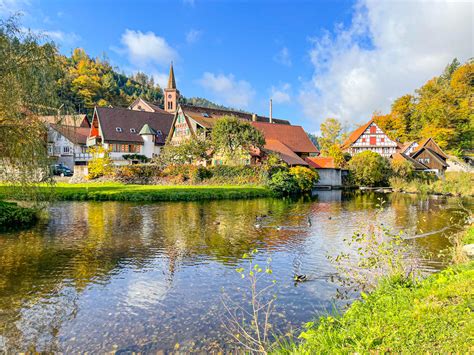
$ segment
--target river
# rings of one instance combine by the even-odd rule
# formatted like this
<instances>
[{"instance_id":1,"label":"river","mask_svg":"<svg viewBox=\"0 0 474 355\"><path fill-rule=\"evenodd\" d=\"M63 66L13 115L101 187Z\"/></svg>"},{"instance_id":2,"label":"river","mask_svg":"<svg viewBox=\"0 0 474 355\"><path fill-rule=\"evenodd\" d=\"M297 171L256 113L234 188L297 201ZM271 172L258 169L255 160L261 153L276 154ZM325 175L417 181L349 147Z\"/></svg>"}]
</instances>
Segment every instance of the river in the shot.
<instances>
[{"instance_id":1,"label":"river","mask_svg":"<svg viewBox=\"0 0 474 355\"><path fill-rule=\"evenodd\" d=\"M336 298L339 285L333 280L337 273L326 257L348 249L343 239L351 236L361 225L374 221L380 197L387 200L384 211L378 216L395 230L404 230L409 237L442 229L458 218L459 205L457 200L444 198L421 198L403 194L379 195L372 193L345 194L340 191L319 192L316 199L263 199L228 201L146 203L112 202L56 202L47 207L48 217L32 229L18 232L0 233L0 351L93 352L116 351L120 352L195 351L229 351L235 348L223 326L225 312L222 302L223 294L238 302L246 290L246 282L235 270L249 261L241 256L257 247L256 262L264 263L270 257L276 286L272 292L277 293L276 308L272 318L275 333L282 334L301 329L302 324L347 302ZM408 242L419 252L422 271L431 272L443 267L443 260L438 255L439 251L449 246L448 240L439 232L412 239ZM295 283L292 278L295 273L307 275L307 282ZM263 216L260 229L255 227L256 215Z\"/></svg>"}]
</instances>

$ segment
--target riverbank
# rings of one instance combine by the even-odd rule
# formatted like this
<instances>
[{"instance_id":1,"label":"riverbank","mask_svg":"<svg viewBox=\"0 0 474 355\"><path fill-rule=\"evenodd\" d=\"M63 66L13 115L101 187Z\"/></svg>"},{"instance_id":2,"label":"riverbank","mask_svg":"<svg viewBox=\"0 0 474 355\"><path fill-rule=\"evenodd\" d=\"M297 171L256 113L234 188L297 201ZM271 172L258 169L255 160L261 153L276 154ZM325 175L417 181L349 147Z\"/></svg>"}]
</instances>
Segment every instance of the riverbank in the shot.
<instances>
[{"instance_id":1,"label":"riverbank","mask_svg":"<svg viewBox=\"0 0 474 355\"><path fill-rule=\"evenodd\" d=\"M324 317L317 322L311 322L300 336L303 342L298 345L293 343L277 352L290 353L365 353L369 352L422 353L468 353L474 350L472 333L474 326L472 304L474 297L474 260L464 264L452 266L421 281L415 283L404 280L390 279L384 280L375 291L354 302L344 314ZM464 244L473 238L474 228L471 226L463 238Z\"/></svg>"},{"instance_id":2,"label":"riverbank","mask_svg":"<svg viewBox=\"0 0 474 355\"><path fill-rule=\"evenodd\" d=\"M37 191L38 195L44 199L57 200L80 201L90 200L97 201L187 201L223 199L243 199L250 198L269 197L273 196L272 191L267 188L262 186L244 185L221 185L217 186L209 185L133 185L117 183L86 183L80 184L58 183L53 186L38 186ZM7 199L15 199L20 200L27 199L27 195L15 187L4 185L0 187L0 198Z\"/></svg>"},{"instance_id":3,"label":"riverbank","mask_svg":"<svg viewBox=\"0 0 474 355\"><path fill-rule=\"evenodd\" d=\"M10 202L0 201L0 230L19 229L28 227L34 224L37 220L37 213L35 209L18 206L16 203Z\"/></svg>"},{"instance_id":4,"label":"riverbank","mask_svg":"<svg viewBox=\"0 0 474 355\"><path fill-rule=\"evenodd\" d=\"M417 179L409 181L399 178L394 178L390 179L390 185L394 192L415 193L437 195L457 196L464 197L474 196L474 174L466 172L446 172L444 179L441 179L433 181L428 181Z\"/></svg>"}]
</instances>

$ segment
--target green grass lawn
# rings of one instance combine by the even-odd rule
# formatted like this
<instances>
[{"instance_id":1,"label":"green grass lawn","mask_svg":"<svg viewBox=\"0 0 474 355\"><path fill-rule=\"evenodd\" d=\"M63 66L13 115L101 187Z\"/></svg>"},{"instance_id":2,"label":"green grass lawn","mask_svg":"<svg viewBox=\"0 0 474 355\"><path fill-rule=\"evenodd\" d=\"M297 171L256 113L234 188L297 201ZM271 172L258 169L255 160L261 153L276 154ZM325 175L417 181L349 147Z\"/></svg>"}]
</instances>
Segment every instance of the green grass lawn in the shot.
<instances>
[{"instance_id":1,"label":"green grass lawn","mask_svg":"<svg viewBox=\"0 0 474 355\"><path fill-rule=\"evenodd\" d=\"M87 183L79 184L57 183L52 187L40 184L36 189L40 196L45 199L49 198L59 200L85 200L108 201L181 201L200 200L223 199L239 199L246 198L267 197L272 196L272 192L263 186L227 185L214 186L208 185L197 186L183 185L128 185L117 183ZM7 199L27 199L28 195L18 188L13 186L0 185L0 198Z\"/></svg>"}]
</instances>

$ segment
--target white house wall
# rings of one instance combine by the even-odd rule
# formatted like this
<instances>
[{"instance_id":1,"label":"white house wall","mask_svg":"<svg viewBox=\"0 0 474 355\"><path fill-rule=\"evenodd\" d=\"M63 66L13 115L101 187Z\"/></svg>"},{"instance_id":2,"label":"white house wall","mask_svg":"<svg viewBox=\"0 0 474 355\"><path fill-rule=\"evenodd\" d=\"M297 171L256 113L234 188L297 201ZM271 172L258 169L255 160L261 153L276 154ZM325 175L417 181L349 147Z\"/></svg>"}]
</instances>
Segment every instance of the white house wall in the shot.
<instances>
[{"instance_id":1,"label":"white house wall","mask_svg":"<svg viewBox=\"0 0 474 355\"><path fill-rule=\"evenodd\" d=\"M390 157L392 154L396 153L397 147L397 143L389 138L375 123L372 123L356 141L351 145L351 149L350 151L351 155L354 155L364 151L370 150L379 154L386 157ZM370 127L376 126L375 133L370 133ZM371 144L370 140L371 136L373 139L375 136L375 144Z\"/></svg>"}]
</instances>

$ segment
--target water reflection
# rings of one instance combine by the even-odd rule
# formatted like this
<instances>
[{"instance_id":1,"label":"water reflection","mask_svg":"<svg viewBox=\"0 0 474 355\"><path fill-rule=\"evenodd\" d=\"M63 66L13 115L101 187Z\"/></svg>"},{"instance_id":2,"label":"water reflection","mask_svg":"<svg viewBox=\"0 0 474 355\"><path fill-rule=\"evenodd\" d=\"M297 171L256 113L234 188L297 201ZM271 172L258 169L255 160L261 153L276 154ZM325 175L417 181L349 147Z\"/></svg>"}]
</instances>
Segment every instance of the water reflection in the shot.
<instances>
[{"instance_id":1,"label":"water reflection","mask_svg":"<svg viewBox=\"0 0 474 355\"><path fill-rule=\"evenodd\" d=\"M109 202L98 203L90 202L58 203L51 206L49 221L32 230L0 235L0 345L10 351L36 351L57 352L152 351L173 349L178 342L181 350L219 350L225 348L227 339L219 322L222 311L220 300L222 289L237 295L242 282L234 270L242 261L241 255L257 247L262 251L259 256L263 261L272 256L274 273L279 282L276 326L282 333L301 324L331 306L337 286L330 281L335 271L327 261L326 254L337 254L346 247L342 238L350 236L360 223L374 220L380 197L388 201L382 216L385 223L414 235L440 229L457 216L457 201L442 199L423 200L407 195L344 194L340 191L318 191L316 200L264 199L255 200L145 204ZM441 267L436 253L449 244L439 233L412 240L417 249L433 251L433 258L422 261L425 268ZM293 272L308 274L311 281L295 286L292 280ZM260 229L254 227L256 216L263 216ZM312 222L311 227L306 223L309 216Z\"/></svg>"}]
</instances>

